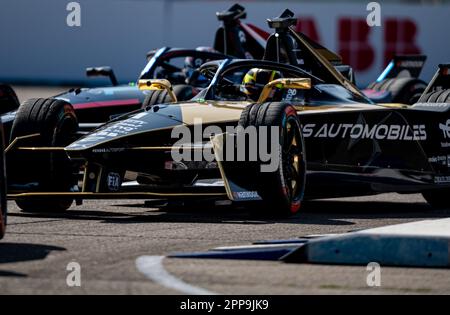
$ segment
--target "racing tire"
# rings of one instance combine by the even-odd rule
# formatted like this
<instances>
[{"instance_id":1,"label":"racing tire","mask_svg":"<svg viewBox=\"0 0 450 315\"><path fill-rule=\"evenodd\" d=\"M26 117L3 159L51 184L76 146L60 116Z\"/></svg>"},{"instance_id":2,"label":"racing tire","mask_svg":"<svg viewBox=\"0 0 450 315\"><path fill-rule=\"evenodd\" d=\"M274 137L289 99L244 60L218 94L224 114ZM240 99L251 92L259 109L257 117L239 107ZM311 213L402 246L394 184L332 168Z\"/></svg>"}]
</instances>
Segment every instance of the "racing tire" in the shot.
<instances>
[{"instance_id":1,"label":"racing tire","mask_svg":"<svg viewBox=\"0 0 450 315\"><path fill-rule=\"evenodd\" d=\"M20 105L18 98L16 94L12 88L8 85L4 84L0 84L0 113L3 114L16 110Z\"/></svg>"},{"instance_id":2,"label":"racing tire","mask_svg":"<svg viewBox=\"0 0 450 315\"><path fill-rule=\"evenodd\" d=\"M448 189L445 189L441 190L432 190L423 192L422 195L429 205L433 207L433 208L442 209L442 208L446 209L450 208L450 204L448 196L449 196L450 190Z\"/></svg>"},{"instance_id":3,"label":"racing tire","mask_svg":"<svg viewBox=\"0 0 450 315\"><path fill-rule=\"evenodd\" d=\"M72 105L64 100L39 98L26 101L18 109L11 131L11 142L18 137L36 134L40 136L30 139L32 146L51 147L65 147L76 139L75 135L78 128L78 121ZM76 172L65 152L52 152L42 153L36 156L31 160L27 153L21 153L13 151L7 160L8 177L13 184L34 184L32 192L69 192L76 183ZM73 199L65 199L42 198L30 199L16 199L16 204L25 212L59 212L67 210L72 205Z\"/></svg>"},{"instance_id":4,"label":"racing tire","mask_svg":"<svg viewBox=\"0 0 450 315\"><path fill-rule=\"evenodd\" d=\"M391 102L396 103L400 103L404 104L411 105L417 102L428 85L423 81L419 79L415 78L394 78L392 79L386 79L382 81L373 83L367 87L376 91L387 91L391 93L392 98Z\"/></svg>"},{"instance_id":5,"label":"racing tire","mask_svg":"<svg viewBox=\"0 0 450 315\"><path fill-rule=\"evenodd\" d=\"M280 157L276 171L270 172L258 172L257 192L263 200L263 210L265 214L283 217L296 214L300 209L304 193L306 181L306 161L304 141L300 122L294 107L285 103L271 102L273 103L255 104L250 105L242 112L239 123L243 127L254 126L258 129L260 127L273 127L278 128ZM270 128L267 131L268 148L269 147L274 129Z\"/></svg>"},{"instance_id":6,"label":"racing tire","mask_svg":"<svg viewBox=\"0 0 450 315\"><path fill-rule=\"evenodd\" d=\"M142 103L142 108L145 108L160 104L172 103L173 101L166 90L154 90L149 93L144 100L143 105ZM175 85L173 88L174 93L176 96L178 101L186 101L192 99L196 95L195 90L192 86L186 85Z\"/></svg>"}]
</instances>

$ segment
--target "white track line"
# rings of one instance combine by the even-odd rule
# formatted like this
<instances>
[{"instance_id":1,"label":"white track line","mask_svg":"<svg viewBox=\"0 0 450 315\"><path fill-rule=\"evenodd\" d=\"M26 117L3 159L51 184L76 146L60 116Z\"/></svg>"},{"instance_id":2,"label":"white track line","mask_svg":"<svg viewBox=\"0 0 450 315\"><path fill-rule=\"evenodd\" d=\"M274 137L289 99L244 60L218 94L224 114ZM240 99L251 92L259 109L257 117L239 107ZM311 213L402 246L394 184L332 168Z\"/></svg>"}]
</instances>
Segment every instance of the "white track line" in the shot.
<instances>
[{"instance_id":1,"label":"white track line","mask_svg":"<svg viewBox=\"0 0 450 315\"><path fill-rule=\"evenodd\" d=\"M149 279L165 287L176 290L182 292L186 294L197 295L216 295L217 293L198 287L189 284L183 281L168 273L164 268L162 262L165 256L141 256L136 259L136 266L138 270L142 273Z\"/></svg>"}]
</instances>

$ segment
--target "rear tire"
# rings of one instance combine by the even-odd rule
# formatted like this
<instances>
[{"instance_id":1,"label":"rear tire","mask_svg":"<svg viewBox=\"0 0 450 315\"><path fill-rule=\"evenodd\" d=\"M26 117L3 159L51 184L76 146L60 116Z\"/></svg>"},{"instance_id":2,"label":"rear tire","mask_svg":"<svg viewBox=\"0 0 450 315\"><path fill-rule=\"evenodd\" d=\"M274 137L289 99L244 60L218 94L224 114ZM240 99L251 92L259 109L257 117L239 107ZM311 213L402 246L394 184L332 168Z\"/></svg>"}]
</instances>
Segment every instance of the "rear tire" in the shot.
<instances>
[{"instance_id":1,"label":"rear tire","mask_svg":"<svg viewBox=\"0 0 450 315\"><path fill-rule=\"evenodd\" d=\"M297 213L300 209L304 194L306 177L306 162L304 142L300 123L295 108L285 103L275 103L254 104L249 106L242 112L239 124L244 127L253 126L257 128L262 127L278 127L280 132L279 136L280 154L277 170L272 172L258 172L257 192L263 200L264 207L264 211L272 216L289 216ZM270 141L273 129L269 128L267 133L268 135L268 147L270 147Z\"/></svg>"},{"instance_id":2,"label":"rear tire","mask_svg":"<svg viewBox=\"0 0 450 315\"><path fill-rule=\"evenodd\" d=\"M71 104L62 100L54 99L30 99L21 105L16 115L11 131L11 141L18 137L39 133L39 137L30 139L30 144L34 146L51 147L65 147L76 139L75 134L78 128L78 122L73 108ZM10 182L19 185L28 185L32 182L36 187L36 192L69 192L76 183L76 175L72 165L65 152L40 153L34 156L30 153L13 152L8 156L7 165L8 175ZM26 199L16 200L17 205L25 212L57 212L67 210L74 200L65 199Z\"/></svg>"},{"instance_id":3,"label":"rear tire","mask_svg":"<svg viewBox=\"0 0 450 315\"><path fill-rule=\"evenodd\" d=\"M159 104L172 103L173 101L166 90L154 90L149 93L144 100L143 105L142 103L142 108L146 108L150 106L158 105ZM178 101L186 101L192 99L196 95L195 90L192 86L186 85L176 85L173 87L173 91L176 96Z\"/></svg>"},{"instance_id":4,"label":"rear tire","mask_svg":"<svg viewBox=\"0 0 450 315\"><path fill-rule=\"evenodd\" d=\"M425 90L427 86L425 82L419 79L415 78L399 78L397 79L392 79L395 81L389 87L389 91L391 92L393 99L392 101L395 103L399 103L411 105L416 103Z\"/></svg>"}]
</instances>

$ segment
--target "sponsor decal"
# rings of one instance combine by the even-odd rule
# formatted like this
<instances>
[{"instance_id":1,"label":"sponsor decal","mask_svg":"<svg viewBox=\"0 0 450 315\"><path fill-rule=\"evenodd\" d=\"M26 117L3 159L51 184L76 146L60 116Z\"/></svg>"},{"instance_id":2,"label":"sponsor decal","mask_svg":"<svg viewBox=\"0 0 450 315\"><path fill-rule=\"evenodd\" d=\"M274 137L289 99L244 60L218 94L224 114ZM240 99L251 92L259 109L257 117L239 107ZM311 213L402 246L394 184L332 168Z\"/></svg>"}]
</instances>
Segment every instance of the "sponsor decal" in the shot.
<instances>
[{"instance_id":1,"label":"sponsor decal","mask_svg":"<svg viewBox=\"0 0 450 315\"><path fill-rule=\"evenodd\" d=\"M444 138L447 139L449 139L450 137L450 119L448 119L445 124L439 124L439 128L442 130Z\"/></svg>"},{"instance_id":2,"label":"sponsor decal","mask_svg":"<svg viewBox=\"0 0 450 315\"><path fill-rule=\"evenodd\" d=\"M449 160L448 159L450 156L432 156L434 157L429 157L428 160L429 163L440 164L446 166L450 165L449 164Z\"/></svg>"},{"instance_id":3,"label":"sponsor decal","mask_svg":"<svg viewBox=\"0 0 450 315\"><path fill-rule=\"evenodd\" d=\"M424 64L424 62L423 61L411 60L403 60L405 61L401 61L397 62L397 66L403 68L422 68Z\"/></svg>"},{"instance_id":4,"label":"sponsor decal","mask_svg":"<svg viewBox=\"0 0 450 315\"><path fill-rule=\"evenodd\" d=\"M119 174L114 172L110 172L107 177L107 186L110 191L118 191L120 187L121 183L121 179Z\"/></svg>"},{"instance_id":5,"label":"sponsor decal","mask_svg":"<svg viewBox=\"0 0 450 315\"><path fill-rule=\"evenodd\" d=\"M340 124L332 123L323 125L311 124L305 124L303 127L303 136L306 138L310 137L317 138L340 138L363 139L386 140L397 140L408 141L427 140L426 125L395 125L377 124L373 125L363 124Z\"/></svg>"},{"instance_id":6,"label":"sponsor decal","mask_svg":"<svg viewBox=\"0 0 450 315\"><path fill-rule=\"evenodd\" d=\"M292 99L297 95L297 90L295 89L288 89L284 98L284 101L288 102L293 100Z\"/></svg>"},{"instance_id":7,"label":"sponsor decal","mask_svg":"<svg viewBox=\"0 0 450 315\"><path fill-rule=\"evenodd\" d=\"M95 153L114 153L123 152L127 149L123 148L99 148L91 150L93 151L91 152Z\"/></svg>"},{"instance_id":8,"label":"sponsor decal","mask_svg":"<svg viewBox=\"0 0 450 315\"><path fill-rule=\"evenodd\" d=\"M439 126L439 127L442 132L444 140L445 139L450 139L450 119L448 119L445 124L440 123ZM441 142L441 147L444 148L449 148L450 146L450 142Z\"/></svg>"},{"instance_id":9,"label":"sponsor decal","mask_svg":"<svg viewBox=\"0 0 450 315\"><path fill-rule=\"evenodd\" d=\"M434 179L435 184L443 184L450 183L450 176L435 176Z\"/></svg>"},{"instance_id":10,"label":"sponsor decal","mask_svg":"<svg viewBox=\"0 0 450 315\"><path fill-rule=\"evenodd\" d=\"M110 125L102 128L97 130L98 131L88 135L84 138L82 138L77 141L69 146L68 145L68 149L88 147L92 143L104 141L113 138L121 136L125 136L133 132L135 132L148 123L138 118L144 117L140 113L131 118Z\"/></svg>"},{"instance_id":11,"label":"sponsor decal","mask_svg":"<svg viewBox=\"0 0 450 315\"><path fill-rule=\"evenodd\" d=\"M118 137L118 136L130 134L128 133L138 130L141 126L145 124L145 122L139 120L130 119L123 121L122 121L105 128L100 130L94 134L98 137L111 138Z\"/></svg>"},{"instance_id":12,"label":"sponsor decal","mask_svg":"<svg viewBox=\"0 0 450 315\"><path fill-rule=\"evenodd\" d=\"M259 196L257 192L255 191L241 191L239 192L233 192L233 195L236 200L250 200L259 199Z\"/></svg>"}]
</instances>

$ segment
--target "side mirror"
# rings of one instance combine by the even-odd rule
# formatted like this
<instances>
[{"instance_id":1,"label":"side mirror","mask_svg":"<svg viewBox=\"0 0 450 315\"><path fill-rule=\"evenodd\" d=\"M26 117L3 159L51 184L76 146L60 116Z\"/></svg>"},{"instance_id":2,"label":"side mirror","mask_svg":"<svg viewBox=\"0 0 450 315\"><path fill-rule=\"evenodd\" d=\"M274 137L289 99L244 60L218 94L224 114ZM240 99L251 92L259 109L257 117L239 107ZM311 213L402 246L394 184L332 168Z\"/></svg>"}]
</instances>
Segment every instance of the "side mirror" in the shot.
<instances>
[{"instance_id":1,"label":"side mirror","mask_svg":"<svg viewBox=\"0 0 450 315\"><path fill-rule=\"evenodd\" d=\"M110 80L113 86L118 86L118 81L111 67L92 67L86 68L86 75L89 77L101 77L101 76L105 77L109 77Z\"/></svg>"},{"instance_id":2,"label":"side mirror","mask_svg":"<svg viewBox=\"0 0 450 315\"><path fill-rule=\"evenodd\" d=\"M174 92L173 91L171 83L168 80L164 79L154 79L150 80L139 80L138 82L138 86L140 90L166 90L174 103L178 101L176 96Z\"/></svg>"},{"instance_id":3,"label":"side mirror","mask_svg":"<svg viewBox=\"0 0 450 315\"><path fill-rule=\"evenodd\" d=\"M281 78L283 79L278 79L270 82L264 86L263 91L262 91L258 100L258 103L263 103L271 96L272 92L276 89L311 89L312 84L310 78Z\"/></svg>"}]
</instances>

